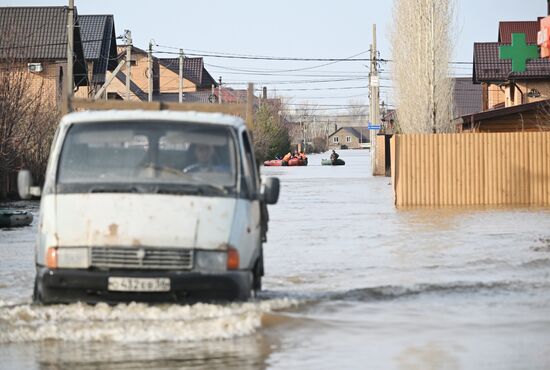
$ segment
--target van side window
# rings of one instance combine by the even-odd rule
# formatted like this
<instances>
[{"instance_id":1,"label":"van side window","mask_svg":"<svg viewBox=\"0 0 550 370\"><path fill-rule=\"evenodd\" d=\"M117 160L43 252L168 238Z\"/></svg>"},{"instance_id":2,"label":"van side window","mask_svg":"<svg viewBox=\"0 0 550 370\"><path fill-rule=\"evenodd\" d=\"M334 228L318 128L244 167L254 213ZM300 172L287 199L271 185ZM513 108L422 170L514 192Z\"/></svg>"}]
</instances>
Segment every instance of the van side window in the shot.
<instances>
[{"instance_id":1,"label":"van side window","mask_svg":"<svg viewBox=\"0 0 550 370\"><path fill-rule=\"evenodd\" d=\"M247 172L252 176L249 183L255 191L259 186L259 180L258 175L251 144L247 132L243 130L242 136L246 159L244 164L247 168Z\"/></svg>"}]
</instances>

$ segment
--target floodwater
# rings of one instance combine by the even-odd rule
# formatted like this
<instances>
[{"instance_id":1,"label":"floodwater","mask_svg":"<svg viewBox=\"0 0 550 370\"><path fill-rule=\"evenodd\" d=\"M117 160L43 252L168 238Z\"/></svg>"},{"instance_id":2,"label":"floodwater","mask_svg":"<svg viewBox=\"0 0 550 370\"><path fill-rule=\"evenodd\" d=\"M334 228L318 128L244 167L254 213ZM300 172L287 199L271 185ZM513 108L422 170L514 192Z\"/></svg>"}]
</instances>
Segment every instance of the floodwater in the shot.
<instances>
[{"instance_id":1,"label":"floodwater","mask_svg":"<svg viewBox=\"0 0 550 370\"><path fill-rule=\"evenodd\" d=\"M527 208L428 208L398 209L394 207L389 179L370 177L370 158L367 152L341 151L346 167L319 167L321 156L311 155L308 168L264 168L264 174L280 176L282 184L280 204L270 208L271 224L265 251L265 290L258 299L244 304L179 306L175 305L150 306L135 304L114 306L77 304L64 306L37 307L30 304L34 270L34 236L37 220L29 228L0 231L0 369L17 369L344 369L550 369L550 210ZM36 210L36 204L24 204Z\"/></svg>"}]
</instances>

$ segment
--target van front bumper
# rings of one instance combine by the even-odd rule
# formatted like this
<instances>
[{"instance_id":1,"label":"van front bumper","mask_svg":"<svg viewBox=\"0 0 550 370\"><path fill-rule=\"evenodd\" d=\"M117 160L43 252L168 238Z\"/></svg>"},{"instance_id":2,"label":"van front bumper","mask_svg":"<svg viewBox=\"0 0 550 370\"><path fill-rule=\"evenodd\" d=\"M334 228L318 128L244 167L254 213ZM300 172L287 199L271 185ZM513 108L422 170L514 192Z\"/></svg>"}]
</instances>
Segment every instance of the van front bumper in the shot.
<instances>
[{"instance_id":1,"label":"van front bumper","mask_svg":"<svg viewBox=\"0 0 550 370\"><path fill-rule=\"evenodd\" d=\"M96 303L100 302L113 303L136 302L165 303L183 303L245 300L250 297L252 276L249 271L231 271L209 274L198 272L121 270L108 270L49 269L38 265L34 297L37 302L49 304L56 303L72 303L77 302ZM109 291L108 282L109 277L146 278L170 278L170 291L164 292L129 292Z\"/></svg>"}]
</instances>

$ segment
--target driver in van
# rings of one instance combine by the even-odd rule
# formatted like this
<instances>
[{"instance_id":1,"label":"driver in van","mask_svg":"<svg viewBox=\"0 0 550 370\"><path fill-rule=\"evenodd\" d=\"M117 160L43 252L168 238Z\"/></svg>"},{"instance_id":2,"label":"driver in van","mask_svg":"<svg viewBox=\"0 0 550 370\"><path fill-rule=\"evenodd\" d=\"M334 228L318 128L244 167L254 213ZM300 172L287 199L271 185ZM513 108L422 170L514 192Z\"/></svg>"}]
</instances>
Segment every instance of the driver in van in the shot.
<instances>
[{"instance_id":1,"label":"driver in van","mask_svg":"<svg viewBox=\"0 0 550 370\"><path fill-rule=\"evenodd\" d=\"M186 167L183 172L185 173L206 172L214 172L223 171L223 167L215 163L215 150L212 145L204 144L195 144L192 152L196 161L192 164Z\"/></svg>"}]
</instances>

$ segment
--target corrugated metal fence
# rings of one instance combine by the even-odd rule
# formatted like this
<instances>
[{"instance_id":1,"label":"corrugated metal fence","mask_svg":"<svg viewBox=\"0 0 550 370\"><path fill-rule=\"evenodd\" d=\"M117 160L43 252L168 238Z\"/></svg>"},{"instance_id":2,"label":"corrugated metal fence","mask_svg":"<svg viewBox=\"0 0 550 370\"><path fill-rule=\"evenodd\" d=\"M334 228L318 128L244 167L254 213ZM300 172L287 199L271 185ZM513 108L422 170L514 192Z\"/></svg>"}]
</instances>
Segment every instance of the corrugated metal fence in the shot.
<instances>
[{"instance_id":1,"label":"corrugated metal fence","mask_svg":"<svg viewBox=\"0 0 550 370\"><path fill-rule=\"evenodd\" d=\"M395 135L392 141L392 176L396 206L492 205L525 205L550 206L550 132L519 132L515 133L420 134Z\"/></svg>"}]
</instances>

